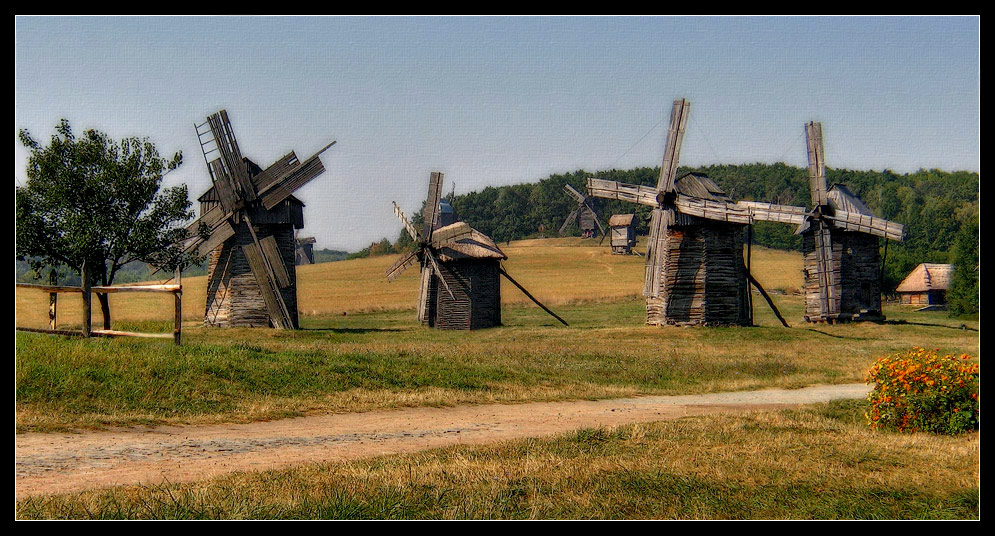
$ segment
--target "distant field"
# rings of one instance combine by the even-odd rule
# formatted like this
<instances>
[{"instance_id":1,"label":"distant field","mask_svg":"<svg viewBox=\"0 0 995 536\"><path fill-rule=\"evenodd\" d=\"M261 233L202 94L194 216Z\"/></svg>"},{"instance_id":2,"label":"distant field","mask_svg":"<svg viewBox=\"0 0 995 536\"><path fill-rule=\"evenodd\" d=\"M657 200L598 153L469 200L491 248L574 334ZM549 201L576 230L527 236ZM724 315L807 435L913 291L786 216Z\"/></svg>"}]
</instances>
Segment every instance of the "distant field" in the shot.
<instances>
[{"instance_id":1,"label":"distant field","mask_svg":"<svg viewBox=\"0 0 995 536\"><path fill-rule=\"evenodd\" d=\"M638 256L611 255L608 247L597 245L597 241L574 238L517 241L499 245L509 258L503 265L509 273L548 307L594 301L601 302L641 296L645 258ZM396 254L379 257L302 266L297 268L299 311L302 317L381 311L414 310L417 300L419 278L415 266L393 282L387 282L382 275L397 258ZM761 248L753 248L752 269L755 276L768 291L795 292L802 286L801 254ZM172 303L169 295L133 294L111 294L112 318L116 321L157 321L171 318ZM33 290L16 289L16 313L18 325L29 327L45 327L48 321L48 299L46 294ZM183 278L183 319L191 323L202 321L206 297L206 276ZM60 297L60 322L77 325L81 323L81 301L77 295L67 294ZM502 303L509 305L532 303L516 288L502 278ZM100 321L99 310L94 308L94 324ZM643 237L636 250L645 251Z\"/></svg>"},{"instance_id":2,"label":"distant field","mask_svg":"<svg viewBox=\"0 0 995 536\"><path fill-rule=\"evenodd\" d=\"M564 328L509 284L503 288L503 327L471 332L446 332L423 327L413 319L418 280L414 270L387 284L382 275L395 256L302 266L298 274L302 330L203 328L204 278L184 278L184 344L122 338L88 341L21 333L16 335L18 428L25 431L145 423L246 421L325 411L351 411L407 406L613 397L640 394L677 394L862 381L864 371L876 357L917 345L978 355L977 321L950 320L943 312L919 313L897 306L885 307L889 322L831 326L802 323L803 297L792 294L773 294L772 298L793 328L783 328L762 299L754 299L756 328L663 328L646 326L642 290L642 257L609 255L607 249L579 239L553 239L501 244L508 254L507 270L571 325ZM164 296L112 295L114 329L170 332L171 303ZM756 275L770 289L800 285L800 256L757 248L752 258ZM42 292L17 291L18 324L45 326L48 299ZM79 322L78 295L65 295L60 311L62 325Z\"/></svg>"}]
</instances>

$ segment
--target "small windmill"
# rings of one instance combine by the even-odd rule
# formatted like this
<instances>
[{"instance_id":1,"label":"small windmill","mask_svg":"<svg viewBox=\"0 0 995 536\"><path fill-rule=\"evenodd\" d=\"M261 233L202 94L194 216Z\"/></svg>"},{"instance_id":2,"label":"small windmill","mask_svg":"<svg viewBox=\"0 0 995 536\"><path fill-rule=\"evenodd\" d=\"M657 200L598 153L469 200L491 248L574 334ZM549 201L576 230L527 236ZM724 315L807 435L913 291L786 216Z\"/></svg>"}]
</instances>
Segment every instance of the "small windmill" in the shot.
<instances>
[{"instance_id":1,"label":"small windmill","mask_svg":"<svg viewBox=\"0 0 995 536\"><path fill-rule=\"evenodd\" d=\"M586 186L593 197L628 201L653 207L646 257L646 267L643 294L646 298L647 324L701 325L752 324L752 306L748 283L758 284L749 275L743 260L744 230L753 220L751 210L735 203L707 176L693 172L677 178L679 155L691 105L684 98L674 101L661 171L656 188L591 178Z\"/></svg>"},{"instance_id":2,"label":"small windmill","mask_svg":"<svg viewBox=\"0 0 995 536\"><path fill-rule=\"evenodd\" d=\"M837 183L827 189L826 168L821 123L809 122L805 126L809 167L809 186L813 207L810 212L798 215L799 207L770 206L771 220L800 224L795 234L802 234L806 303L805 319L810 322L833 322L849 320L882 320L881 307L881 274L883 267L879 250L878 237L898 241L904 240L904 226L875 216L866 205L843 185Z\"/></svg>"},{"instance_id":3,"label":"small windmill","mask_svg":"<svg viewBox=\"0 0 995 536\"><path fill-rule=\"evenodd\" d=\"M313 246L316 242L315 237L306 237L302 238L298 237L295 240L295 265L301 265L314 264L314 259Z\"/></svg>"},{"instance_id":4,"label":"small windmill","mask_svg":"<svg viewBox=\"0 0 995 536\"><path fill-rule=\"evenodd\" d=\"M291 194L325 171L319 155L333 145L334 141L304 161L300 161L293 151L264 170L242 155L225 109L206 118L207 122L195 126L213 186L201 198L201 216L188 229L193 236L203 224L210 232L206 240L196 235L187 245L187 251L210 252L207 305L205 316L205 324L224 326L254 326L271 325L278 328L292 329L297 327L295 253L295 230L303 227L303 204Z\"/></svg>"},{"instance_id":5,"label":"small windmill","mask_svg":"<svg viewBox=\"0 0 995 536\"><path fill-rule=\"evenodd\" d=\"M440 202L443 174L434 171L430 177L428 195L424 210L424 224L421 232L409 222L395 202L394 211L415 243L416 249L402 257L385 272L386 280L391 281L417 262L421 264L421 282L419 292L417 317L420 323L441 329L476 329L501 325L500 296L500 276L504 276L538 305L561 322L567 324L538 301L504 271L499 262L508 258L490 238L460 220L440 226L441 213Z\"/></svg>"},{"instance_id":6,"label":"small windmill","mask_svg":"<svg viewBox=\"0 0 995 536\"><path fill-rule=\"evenodd\" d=\"M571 223L577 222L585 238L593 237L595 233L595 226L599 229L603 239L605 232L595 211L591 206L589 197L579 192L569 184L565 184L563 189L577 201L577 206L565 219L559 230L559 235L562 237L566 229Z\"/></svg>"}]
</instances>

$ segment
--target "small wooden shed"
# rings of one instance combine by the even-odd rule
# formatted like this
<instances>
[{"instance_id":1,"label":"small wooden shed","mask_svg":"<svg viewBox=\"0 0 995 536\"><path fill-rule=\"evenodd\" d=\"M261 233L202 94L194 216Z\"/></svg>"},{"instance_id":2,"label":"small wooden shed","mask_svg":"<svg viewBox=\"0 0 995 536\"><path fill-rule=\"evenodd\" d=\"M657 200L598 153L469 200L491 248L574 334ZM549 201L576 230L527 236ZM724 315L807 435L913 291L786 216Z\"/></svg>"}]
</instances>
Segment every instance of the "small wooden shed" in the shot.
<instances>
[{"instance_id":1,"label":"small wooden shed","mask_svg":"<svg viewBox=\"0 0 995 536\"><path fill-rule=\"evenodd\" d=\"M941 305L946 304L946 293L949 287L953 270L953 264L922 263L912 270L901 283L897 286L896 291L900 294L902 305Z\"/></svg>"},{"instance_id":2,"label":"small wooden shed","mask_svg":"<svg viewBox=\"0 0 995 536\"><path fill-rule=\"evenodd\" d=\"M632 248L636 244L634 226L635 214L616 214L611 216L609 220L610 236L610 246L613 254L632 254Z\"/></svg>"},{"instance_id":3,"label":"small wooden shed","mask_svg":"<svg viewBox=\"0 0 995 536\"><path fill-rule=\"evenodd\" d=\"M474 229L469 236L440 247L437 252L440 271L448 286L449 292L440 284L438 275L432 273L425 299L427 325L440 329L480 329L501 325L500 280L500 261L508 258L489 237ZM433 234L444 235L448 229L462 223L455 223L435 230Z\"/></svg>"}]
</instances>

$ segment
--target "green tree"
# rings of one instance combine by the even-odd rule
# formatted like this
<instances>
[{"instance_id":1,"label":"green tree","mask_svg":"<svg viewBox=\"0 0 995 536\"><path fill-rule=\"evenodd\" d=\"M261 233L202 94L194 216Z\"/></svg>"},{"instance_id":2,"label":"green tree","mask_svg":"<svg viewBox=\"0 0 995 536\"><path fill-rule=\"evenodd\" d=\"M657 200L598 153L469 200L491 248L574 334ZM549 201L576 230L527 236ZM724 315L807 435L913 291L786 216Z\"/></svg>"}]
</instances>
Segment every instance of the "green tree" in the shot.
<instances>
[{"instance_id":1,"label":"green tree","mask_svg":"<svg viewBox=\"0 0 995 536\"><path fill-rule=\"evenodd\" d=\"M979 309L979 227L977 222L963 224L958 234L952 253L953 274L948 294L948 302L951 316L977 313Z\"/></svg>"},{"instance_id":2,"label":"green tree","mask_svg":"<svg viewBox=\"0 0 995 536\"><path fill-rule=\"evenodd\" d=\"M169 160L163 159L149 139L127 138L116 144L106 134L90 129L77 139L67 120L62 119L48 146L43 146L24 129L19 132L20 142L29 149L26 186L15 188L15 255L17 260L26 260L37 275L60 266L80 274L85 262L89 283L97 285L111 285L122 266L133 261L144 262L170 271L182 265L196 263L202 260L182 251L181 242L189 234L182 225L194 216L185 185L160 191L163 176L182 164L182 155L179 151ZM98 294L105 329L110 329L110 313L106 294Z\"/></svg>"}]
</instances>

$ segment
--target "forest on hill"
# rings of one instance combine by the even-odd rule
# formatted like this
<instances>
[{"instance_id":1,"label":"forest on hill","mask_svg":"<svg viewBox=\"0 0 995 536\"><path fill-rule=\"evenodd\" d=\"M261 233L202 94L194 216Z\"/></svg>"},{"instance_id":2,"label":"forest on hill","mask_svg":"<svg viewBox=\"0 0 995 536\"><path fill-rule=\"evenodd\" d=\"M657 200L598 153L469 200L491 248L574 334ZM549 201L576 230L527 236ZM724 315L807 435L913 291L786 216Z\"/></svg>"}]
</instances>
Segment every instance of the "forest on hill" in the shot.
<instances>
[{"instance_id":1,"label":"forest on hill","mask_svg":"<svg viewBox=\"0 0 995 536\"><path fill-rule=\"evenodd\" d=\"M962 171L920 170L913 173L900 174L889 171L864 171L829 168L827 172L829 184L843 183L878 216L906 225L907 239L901 243L888 243L884 279L886 291L892 291L908 272L921 262L952 263L957 239L970 241L970 235L977 237L979 210L979 173ZM448 198L459 218L499 242L538 237L541 225L547 236L555 236L566 218L578 204L563 189L567 183L582 192L586 191L586 178L593 177L655 187L660 168L643 168L591 172L580 170L564 174L554 174L538 182L488 188ZM732 199L761 201L811 207L807 170L787 164L716 165L694 168L680 167L678 176L692 171L709 175ZM795 226L758 221L754 226L754 243L771 248L801 251L801 237L794 234ZM637 234L647 234L651 208L622 201L591 199L603 226L612 214L636 212ZM391 248L385 239L375 249L390 252L407 248L411 239L403 231ZM580 235L575 222L564 231L568 235ZM418 210L411 219L420 223L422 211Z\"/></svg>"}]
</instances>

